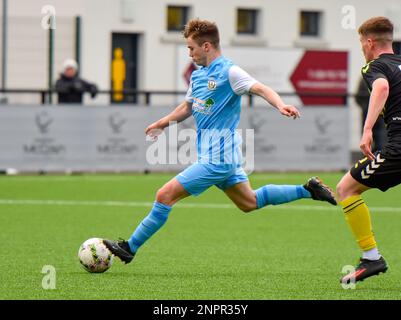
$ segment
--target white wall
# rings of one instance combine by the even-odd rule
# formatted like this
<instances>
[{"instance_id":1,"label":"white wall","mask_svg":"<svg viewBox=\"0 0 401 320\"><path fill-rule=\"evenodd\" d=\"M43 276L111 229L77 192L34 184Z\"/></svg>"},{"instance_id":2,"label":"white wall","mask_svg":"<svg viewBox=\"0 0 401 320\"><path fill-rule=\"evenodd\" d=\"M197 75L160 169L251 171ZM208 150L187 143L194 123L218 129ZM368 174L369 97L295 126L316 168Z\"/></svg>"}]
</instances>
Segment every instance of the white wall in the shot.
<instances>
[{"instance_id":1,"label":"white wall","mask_svg":"<svg viewBox=\"0 0 401 320\"><path fill-rule=\"evenodd\" d=\"M350 50L350 91L355 89L360 67L364 62L360 49L356 30L342 29L341 24L343 17L341 10L346 5L353 5L356 10L356 26L369 17L376 15L387 15L392 17L396 23L401 20L401 8L399 0L382 0L379 7L374 0L349 0L345 1L331 0L321 3L315 0L284 0L280 1L254 0L243 1L243 0L125 0L114 1L108 0L8 0L8 13L11 20L29 18L30 24L24 25L20 20L18 28L39 34L41 31L42 7L46 5L54 5L58 19L79 15L83 17L82 57L82 68L84 75L96 80L103 89L109 88L111 32L129 32L142 34L142 44L140 61L143 68L139 78L140 87L144 89L152 89L173 90L175 86L174 80L176 46L183 43L180 35L168 34L165 30L165 9L168 4L181 5L188 5L192 7L192 17L201 17L217 22L220 29L222 46L232 45L234 40L241 38L235 35L235 15L237 7L256 8L261 10L262 29L259 36L269 47L291 47L298 44L298 13L300 9L324 10L325 21L323 40L320 44L325 48L346 50ZM133 4L127 7L132 10L133 21L129 23L122 22L121 11L123 2ZM25 46L37 46L36 38L16 40L26 42ZM19 48L9 48L9 57ZM56 30L56 38L63 31ZM69 55L72 48L67 48ZM401 32L397 35L401 40ZM46 40L44 35L40 41Z\"/></svg>"}]
</instances>

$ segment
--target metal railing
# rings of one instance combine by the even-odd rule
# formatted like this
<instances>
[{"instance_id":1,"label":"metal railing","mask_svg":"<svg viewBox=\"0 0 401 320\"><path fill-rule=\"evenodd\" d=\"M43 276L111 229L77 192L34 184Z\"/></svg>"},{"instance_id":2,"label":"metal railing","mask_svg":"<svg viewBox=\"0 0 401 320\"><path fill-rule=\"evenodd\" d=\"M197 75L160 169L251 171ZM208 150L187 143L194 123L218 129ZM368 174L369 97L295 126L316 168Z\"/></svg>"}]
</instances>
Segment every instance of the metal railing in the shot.
<instances>
[{"instance_id":1,"label":"metal railing","mask_svg":"<svg viewBox=\"0 0 401 320\"><path fill-rule=\"evenodd\" d=\"M100 90L96 93L99 95L109 95L110 97L115 94L121 94L128 97L136 97L143 96L146 105L150 105L152 95L184 95L187 93L184 91L173 91L151 90L125 90L121 91L105 90ZM0 89L0 93L5 94L36 94L40 96L40 100L42 104L47 104L51 102L50 96L59 93L55 90L41 89ZM120 103L118 102L113 102L110 98L111 103ZM82 94L90 94L86 92Z\"/></svg>"},{"instance_id":2,"label":"metal railing","mask_svg":"<svg viewBox=\"0 0 401 320\"><path fill-rule=\"evenodd\" d=\"M121 91L105 90L100 90L96 93L99 95L109 95L111 104L116 103L116 104L122 102L114 102L111 98L113 94L121 94L127 97L133 97L133 100L136 101L138 97L143 97L144 105L150 105L152 96L161 96L159 95L170 96L185 95L186 91L151 90L125 90ZM340 105L347 105L348 102L348 98L368 98L368 95L363 95L348 93L341 94L327 93L294 92L277 92L282 97L293 97L297 96L301 98L340 98L341 102ZM40 96L40 100L42 104L48 104L52 102L51 96L58 93L57 91L45 89L0 89L0 93L5 94L36 94ZM247 94L249 107L254 104L254 96ZM123 102L126 103L135 105L135 102Z\"/></svg>"}]
</instances>

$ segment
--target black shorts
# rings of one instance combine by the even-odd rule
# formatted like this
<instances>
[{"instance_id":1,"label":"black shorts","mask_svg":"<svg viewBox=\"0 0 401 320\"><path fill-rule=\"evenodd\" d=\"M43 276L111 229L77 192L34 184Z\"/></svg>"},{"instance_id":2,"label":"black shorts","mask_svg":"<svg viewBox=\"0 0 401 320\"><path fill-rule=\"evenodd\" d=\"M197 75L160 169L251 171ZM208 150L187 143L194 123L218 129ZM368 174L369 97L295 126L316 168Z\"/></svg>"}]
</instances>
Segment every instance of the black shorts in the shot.
<instances>
[{"instance_id":1,"label":"black shorts","mask_svg":"<svg viewBox=\"0 0 401 320\"><path fill-rule=\"evenodd\" d=\"M359 160L350 171L351 176L361 184L371 188L377 188L384 191L401 183L401 159L387 159L379 152L375 154L375 160L370 160L366 158Z\"/></svg>"}]
</instances>

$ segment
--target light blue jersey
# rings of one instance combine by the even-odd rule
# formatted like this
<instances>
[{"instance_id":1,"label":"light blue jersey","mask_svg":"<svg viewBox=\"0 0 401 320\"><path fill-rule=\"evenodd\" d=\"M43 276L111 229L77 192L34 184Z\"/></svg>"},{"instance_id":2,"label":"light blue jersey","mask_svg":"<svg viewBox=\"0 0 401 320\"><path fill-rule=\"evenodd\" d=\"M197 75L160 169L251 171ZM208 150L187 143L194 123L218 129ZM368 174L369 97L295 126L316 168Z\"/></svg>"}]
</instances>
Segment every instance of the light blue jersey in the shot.
<instances>
[{"instance_id":1,"label":"light blue jersey","mask_svg":"<svg viewBox=\"0 0 401 320\"><path fill-rule=\"evenodd\" d=\"M192 102L192 115L194 116L197 128L197 142L198 162L203 163L224 164L236 166L240 166L242 162L241 147L241 138L236 130L240 121L241 105L241 94L245 93L255 81L241 69L223 56L216 58L208 67L203 67L193 72L189 89L186 98L188 102ZM243 80L247 80L245 84Z\"/></svg>"},{"instance_id":2,"label":"light blue jersey","mask_svg":"<svg viewBox=\"0 0 401 320\"><path fill-rule=\"evenodd\" d=\"M190 194L198 195L211 186L215 185L223 190L241 182L248 181L247 177L242 167L241 138L236 130L240 121L241 105L241 95L247 92L256 81L244 71L223 56L219 56L207 67L203 67L193 72L190 85L186 98L187 102L192 103L192 114L195 119L197 130L197 145L198 161L182 172L176 178Z\"/></svg>"}]
</instances>

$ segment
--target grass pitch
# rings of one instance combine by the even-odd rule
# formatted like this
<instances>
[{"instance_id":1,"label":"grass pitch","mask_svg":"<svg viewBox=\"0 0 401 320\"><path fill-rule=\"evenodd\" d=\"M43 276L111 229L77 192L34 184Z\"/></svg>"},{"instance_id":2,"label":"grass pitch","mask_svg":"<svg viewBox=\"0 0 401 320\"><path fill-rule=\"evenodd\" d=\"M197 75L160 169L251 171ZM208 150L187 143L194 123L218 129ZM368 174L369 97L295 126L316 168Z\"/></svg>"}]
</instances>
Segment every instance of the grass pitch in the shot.
<instances>
[{"instance_id":1,"label":"grass pitch","mask_svg":"<svg viewBox=\"0 0 401 320\"><path fill-rule=\"evenodd\" d=\"M401 227L401 188L395 188L385 193L374 190L367 192L364 197L370 208L379 247L391 267L387 273L358 284L355 290L344 290L339 283L343 266L356 263L360 253L344 219L341 209L322 202L302 200L286 205L269 207L247 214L240 212L221 191L213 187L199 197L191 197L174 206L166 225L142 247L131 264L125 266L116 258L110 270L103 274L89 274L81 268L76 254L81 243L91 237L115 238L122 237L127 238L150 209L157 189L175 175L149 175L73 176L16 176L0 178L0 231L1 248L0 299L277 299L401 299L401 251L398 244ZM311 174L252 174L250 179L255 189L265 184L303 184ZM46 265L54 266L56 273L56 289L48 290L42 289L42 268ZM342 174L319 174L333 189Z\"/></svg>"}]
</instances>

